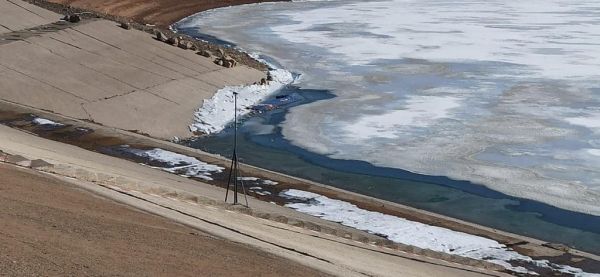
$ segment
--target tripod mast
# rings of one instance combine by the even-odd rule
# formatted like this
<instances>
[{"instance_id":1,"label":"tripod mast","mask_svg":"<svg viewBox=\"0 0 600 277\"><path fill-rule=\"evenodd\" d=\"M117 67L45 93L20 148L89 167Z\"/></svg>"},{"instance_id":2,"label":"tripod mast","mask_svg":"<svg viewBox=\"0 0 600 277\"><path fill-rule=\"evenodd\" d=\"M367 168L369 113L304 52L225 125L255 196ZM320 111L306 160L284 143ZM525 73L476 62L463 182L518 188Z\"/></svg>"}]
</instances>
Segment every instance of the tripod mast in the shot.
<instances>
[{"instance_id":1,"label":"tripod mast","mask_svg":"<svg viewBox=\"0 0 600 277\"><path fill-rule=\"evenodd\" d=\"M230 187L233 181L233 194L234 192L233 203L234 205L239 204L238 199L238 183L241 187L244 195L246 205L244 206L248 207L248 202L244 183L243 178L239 169L239 165L237 153L237 97L238 93L233 91L234 99L234 144L230 170L229 174L225 200L227 202Z\"/></svg>"}]
</instances>

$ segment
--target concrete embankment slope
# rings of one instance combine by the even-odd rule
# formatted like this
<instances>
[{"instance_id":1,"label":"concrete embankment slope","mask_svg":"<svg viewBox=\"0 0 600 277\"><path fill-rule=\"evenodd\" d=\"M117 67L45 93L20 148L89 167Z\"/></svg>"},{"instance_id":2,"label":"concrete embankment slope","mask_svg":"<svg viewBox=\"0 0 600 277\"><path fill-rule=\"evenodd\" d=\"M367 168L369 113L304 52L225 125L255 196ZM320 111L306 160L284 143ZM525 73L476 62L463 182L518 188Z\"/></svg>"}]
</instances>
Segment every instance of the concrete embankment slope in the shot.
<instances>
[{"instance_id":1,"label":"concrete embankment slope","mask_svg":"<svg viewBox=\"0 0 600 277\"><path fill-rule=\"evenodd\" d=\"M114 22L103 20L91 20L38 32L33 35L25 31L16 32L9 26L32 27L32 23L18 25L20 21L27 23L29 18L35 18L40 25L58 20L62 16L45 11L43 20L24 6L15 5L6 0L0 0L0 7L11 6L15 16L5 17L5 10L1 9L2 24L14 31L0 33L0 99L19 104L49 111L73 118L90 120L101 124L126 130L135 130L158 138L187 137L192 135L188 128L193 119L193 112L201 106L204 99L212 97L217 90L228 85L240 85L254 83L264 77L265 73L242 65L231 68L224 68L213 63L213 59L196 55L194 51L181 49L156 40L149 34L140 31L122 29Z\"/></svg>"},{"instance_id":2,"label":"concrete embankment slope","mask_svg":"<svg viewBox=\"0 0 600 277\"><path fill-rule=\"evenodd\" d=\"M54 13L41 8L19 0L2 0L0 3L0 34L12 32L50 23L58 20L58 15Z\"/></svg>"}]
</instances>

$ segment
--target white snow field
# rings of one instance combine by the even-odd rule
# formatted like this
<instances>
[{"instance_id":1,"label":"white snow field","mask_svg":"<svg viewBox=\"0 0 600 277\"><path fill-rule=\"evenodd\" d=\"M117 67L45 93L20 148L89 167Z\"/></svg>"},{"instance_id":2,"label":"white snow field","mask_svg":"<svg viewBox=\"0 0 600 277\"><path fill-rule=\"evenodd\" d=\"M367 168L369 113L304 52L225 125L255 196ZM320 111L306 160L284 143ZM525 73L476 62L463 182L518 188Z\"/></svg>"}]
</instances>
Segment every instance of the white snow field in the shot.
<instances>
[{"instance_id":1,"label":"white snow field","mask_svg":"<svg viewBox=\"0 0 600 277\"><path fill-rule=\"evenodd\" d=\"M169 166L159 168L165 171L179 174L186 177L195 177L209 181L214 179L211 176L212 173L221 173L225 168L215 165L206 163L195 158L158 148L147 150L132 148L123 145L122 150L126 151L137 156L164 163L165 163Z\"/></svg>"},{"instance_id":2,"label":"white snow field","mask_svg":"<svg viewBox=\"0 0 600 277\"><path fill-rule=\"evenodd\" d=\"M375 165L402 169L422 174L447 176L454 179L471 181L510 195L536 200L567 209L600 216L600 81L600 1L543 0L521 1L495 0L488 1L422 0L344 1L334 0L247 5L214 10L190 17L179 23L179 27L194 28L244 47L246 51L262 53L275 59L287 70L301 73L303 77L297 84L302 88L330 89L338 97L292 108L282 126L282 133L286 139L303 148L335 158L367 161Z\"/></svg>"},{"instance_id":3,"label":"white snow field","mask_svg":"<svg viewBox=\"0 0 600 277\"><path fill-rule=\"evenodd\" d=\"M237 101L237 106L238 116L241 117L251 112L251 107L257 104L286 85L292 83L294 79L291 73L282 69L272 69L269 72L273 80L266 85L255 84L247 86L228 86L219 90L211 99L204 100L204 102L195 114L194 122L190 126L191 132L200 132L205 134L209 134L221 131L234 120L234 92L238 92Z\"/></svg>"},{"instance_id":4,"label":"white snow field","mask_svg":"<svg viewBox=\"0 0 600 277\"><path fill-rule=\"evenodd\" d=\"M347 202L329 198L315 193L292 189L282 191L281 196L289 199L303 201L298 203L289 203L285 205L298 211L372 233L383 235L394 242L461 256L480 260L484 260L498 264L514 272L537 274L534 270L529 270L521 266L512 266L509 261L524 262L539 268L546 268L575 276L600 276L600 274L587 273L578 268L562 265L553 264L546 260L535 260L527 256L522 255L493 240L448 229L424 224L389 215L365 210Z\"/></svg>"}]
</instances>

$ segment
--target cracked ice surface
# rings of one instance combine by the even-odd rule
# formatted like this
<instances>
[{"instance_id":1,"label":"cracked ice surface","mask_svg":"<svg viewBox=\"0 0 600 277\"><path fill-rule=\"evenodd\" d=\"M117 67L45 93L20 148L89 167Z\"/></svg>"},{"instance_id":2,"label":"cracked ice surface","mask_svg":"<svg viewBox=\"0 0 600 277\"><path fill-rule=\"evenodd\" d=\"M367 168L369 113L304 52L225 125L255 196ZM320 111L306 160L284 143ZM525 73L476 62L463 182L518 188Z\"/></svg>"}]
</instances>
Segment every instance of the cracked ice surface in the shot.
<instances>
[{"instance_id":1,"label":"cracked ice surface","mask_svg":"<svg viewBox=\"0 0 600 277\"><path fill-rule=\"evenodd\" d=\"M600 215L600 105L600 3L596 1L538 0L528 1L435 1L400 0L378 1L335 1L251 5L219 9L188 18L182 22L183 26L200 28L207 33L243 46L247 51L263 53L276 59L285 68L303 74L300 87L329 89L338 97L293 108L282 125L282 135L296 145L334 158L364 160L380 166L393 167L429 175L444 175L455 179L468 180L511 195L533 199L571 210Z\"/></svg>"}]
</instances>

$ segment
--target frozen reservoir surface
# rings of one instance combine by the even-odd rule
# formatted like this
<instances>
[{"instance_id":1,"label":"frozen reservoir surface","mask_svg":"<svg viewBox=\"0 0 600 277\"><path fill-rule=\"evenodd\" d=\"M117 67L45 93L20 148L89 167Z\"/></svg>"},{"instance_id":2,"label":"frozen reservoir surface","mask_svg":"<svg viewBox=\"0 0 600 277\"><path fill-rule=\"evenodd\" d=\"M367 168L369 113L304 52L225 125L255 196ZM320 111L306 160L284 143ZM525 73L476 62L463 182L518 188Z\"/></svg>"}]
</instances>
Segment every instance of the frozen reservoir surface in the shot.
<instances>
[{"instance_id":1,"label":"frozen reservoir surface","mask_svg":"<svg viewBox=\"0 0 600 277\"><path fill-rule=\"evenodd\" d=\"M260 135L277 132L290 145L333 160L363 161L378 167L400 169L421 174L468 181L514 197L531 199L563 209L600 216L600 70L600 1L541 0L525 1L432 1L425 0L339 1L333 0L245 5L204 12L181 21L176 27L179 31L195 35L203 34L239 45L244 50L273 58L285 69L302 74L295 84L305 90L320 89L332 92L335 96L288 109L276 126L260 127ZM597 235L600 230L594 225L587 230ZM508 203L490 203L489 210Z\"/></svg>"}]
</instances>

